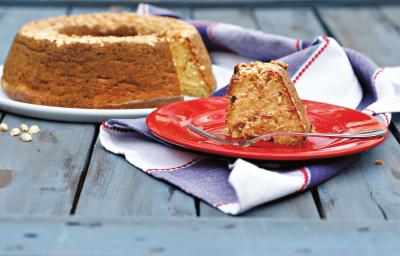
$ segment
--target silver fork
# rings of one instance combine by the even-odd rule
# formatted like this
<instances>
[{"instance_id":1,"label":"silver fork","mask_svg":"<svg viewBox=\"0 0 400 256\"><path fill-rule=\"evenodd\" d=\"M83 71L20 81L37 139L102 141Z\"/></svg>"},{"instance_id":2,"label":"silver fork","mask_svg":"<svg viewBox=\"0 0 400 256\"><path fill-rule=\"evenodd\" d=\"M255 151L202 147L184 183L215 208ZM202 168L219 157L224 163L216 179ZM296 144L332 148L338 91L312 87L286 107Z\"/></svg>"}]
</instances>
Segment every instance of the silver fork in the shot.
<instances>
[{"instance_id":1,"label":"silver fork","mask_svg":"<svg viewBox=\"0 0 400 256\"><path fill-rule=\"evenodd\" d=\"M218 137L207 132L198 127L195 126L190 123L187 123L188 128L193 131L203 136L215 141L225 144L233 145L237 146L248 147L260 140L268 139L274 136L295 136L318 137L343 138L366 138L381 137L385 136L386 130L380 129L382 130L375 130L357 133L344 133L340 134L328 133L310 133L288 132L277 132L269 133L249 139L248 140L236 141L229 140Z\"/></svg>"}]
</instances>

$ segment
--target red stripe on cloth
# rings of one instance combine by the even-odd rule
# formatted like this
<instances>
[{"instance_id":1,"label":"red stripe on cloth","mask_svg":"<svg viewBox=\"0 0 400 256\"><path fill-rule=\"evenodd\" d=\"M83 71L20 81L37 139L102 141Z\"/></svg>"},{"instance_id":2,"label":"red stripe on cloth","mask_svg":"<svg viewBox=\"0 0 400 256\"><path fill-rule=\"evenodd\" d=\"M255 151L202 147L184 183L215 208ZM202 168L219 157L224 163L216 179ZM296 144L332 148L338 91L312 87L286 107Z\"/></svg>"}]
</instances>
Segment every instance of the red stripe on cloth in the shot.
<instances>
[{"instance_id":1,"label":"red stripe on cloth","mask_svg":"<svg viewBox=\"0 0 400 256\"><path fill-rule=\"evenodd\" d=\"M300 167L300 172L303 174L304 178L304 182L300 189L300 191L305 189L305 188L308 184L309 180L309 176L307 171L306 168L307 167L302 167L301 169Z\"/></svg>"},{"instance_id":2,"label":"red stripe on cloth","mask_svg":"<svg viewBox=\"0 0 400 256\"><path fill-rule=\"evenodd\" d=\"M374 82L377 78L379 74L380 75L384 70L383 68L379 68L375 74L373 78Z\"/></svg>"},{"instance_id":3,"label":"red stripe on cloth","mask_svg":"<svg viewBox=\"0 0 400 256\"><path fill-rule=\"evenodd\" d=\"M220 202L222 203L217 203L213 206L217 208L218 208L222 206L222 205L226 205L238 203L239 202Z\"/></svg>"},{"instance_id":4,"label":"red stripe on cloth","mask_svg":"<svg viewBox=\"0 0 400 256\"><path fill-rule=\"evenodd\" d=\"M145 11L146 5L147 4L141 3L140 3L138 7L138 8L140 11L142 15L146 15L146 9Z\"/></svg>"},{"instance_id":5,"label":"red stripe on cloth","mask_svg":"<svg viewBox=\"0 0 400 256\"><path fill-rule=\"evenodd\" d=\"M203 158L196 158L194 159L193 159L185 164L175 167L167 168L158 168L144 170L147 172L160 171L171 171L184 168L189 166L202 159Z\"/></svg>"},{"instance_id":6,"label":"red stripe on cloth","mask_svg":"<svg viewBox=\"0 0 400 256\"><path fill-rule=\"evenodd\" d=\"M386 113L382 113L382 114L384 117L386 121L386 125L388 126L390 122L388 117Z\"/></svg>"},{"instance_id":7,"label":"red stripe on cloth","mask_svg":"<svg viewBox=\"0 0 400 256\"><path fill-rule=\"evenodd\" d=\"M124 133L126 133L135 132L130 129L123 128L119 127L110 126L106 123L104 121L101 125L103 128L114 131Z\"/></svg>"},{"instance_id":8,"label":"red stripe on cloth","mask_svg":"<svg viewBox=\"0 0 400 256\"><path fill-rule=\"evenodd\" d=\"M301 50L300 45L300 41L298 38L296 41L296 49L297 51Z\"/></svg>"},{"instance_id":9,"label":"red stripe on cloth","mask_svg":"<svg viewBox=\"0 0 400 256\"><path fill-rule=\"evenodd\" d=\"M330 41L327 37L323 37L324 43L324 44L317 52L303 67L295 78L294 77L293 83L295 84L305 72L315 61L327 48L330 42Z\"/></svg>"}]
</instances>

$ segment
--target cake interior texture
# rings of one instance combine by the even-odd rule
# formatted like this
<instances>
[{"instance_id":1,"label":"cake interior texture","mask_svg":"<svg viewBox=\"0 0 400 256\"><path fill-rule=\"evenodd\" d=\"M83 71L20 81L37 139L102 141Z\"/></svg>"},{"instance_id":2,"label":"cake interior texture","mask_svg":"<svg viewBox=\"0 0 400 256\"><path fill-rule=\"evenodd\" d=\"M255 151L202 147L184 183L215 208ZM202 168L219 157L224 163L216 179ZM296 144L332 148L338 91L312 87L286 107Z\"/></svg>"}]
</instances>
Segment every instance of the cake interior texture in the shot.
<instances>
[{"instance_id":1,"label":"cake interior texture","mask_svg":"<svg viewBox=\"0 0 400 256\"><path fill-rule=\"evenodd\" d=\"M45 19L25 25L17 33L6 60L2 81L3 90L12 98L19 101L53 106L87 108L132 108L157 107L172 102L183 100L183 95L202 97L209 96L216 87L215 79L212 73L210 58L197 30L189 24L175 19L163 17L141 16L131 13L98 13L75 16L68 16Z\"/></svg>"},{"instance_id":2,"label":"cake interior texture","mask_svg":"<svg viewBox=\"0 0 400 256\"><path fill-rule=\"evenodd\" d=\"M287 64L280 62L272 62L268 63L254 62L248 66L245 64L238 64L235 68L235 72L231 79L227 95L229 103L227 109L227 114L225 126L225 134L235 138L250 138L272 132L310 132L311 126L307 118L305 106L302 103L287 73ZM302 146L306 137L274 136L273 141L280 144Z\"/></svg>"}]
</instances>

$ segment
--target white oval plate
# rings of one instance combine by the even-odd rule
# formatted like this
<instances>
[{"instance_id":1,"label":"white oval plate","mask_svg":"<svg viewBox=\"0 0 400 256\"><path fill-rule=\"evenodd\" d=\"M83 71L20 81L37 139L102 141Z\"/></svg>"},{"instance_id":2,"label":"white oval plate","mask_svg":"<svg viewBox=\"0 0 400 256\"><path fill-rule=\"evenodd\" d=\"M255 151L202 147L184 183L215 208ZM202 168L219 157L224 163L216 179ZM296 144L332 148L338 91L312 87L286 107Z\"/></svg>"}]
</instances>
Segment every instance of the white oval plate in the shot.
<instances>
[{"instance_id":1,"label":"white oval plate","mask_svg":"<svg viewBox=\"0 0 400 256\"><path fill-rule=\"evenodd\" d=\"M11 99L4 93L0 85L0 110L7 112L36 118L52 120L74 122L97 123L109 120L109 119L124 118L134 118L145 117L156 108L136 109L91 109L69 108L40 105L19 102ZM213 72L217 81L217 90L228 84L233 71L214 65L213 65ZM0 66L0 77L2 76L3 66ZM185 97L185 100L194 99L194 97Z\"/></svg>"}]
</instances>

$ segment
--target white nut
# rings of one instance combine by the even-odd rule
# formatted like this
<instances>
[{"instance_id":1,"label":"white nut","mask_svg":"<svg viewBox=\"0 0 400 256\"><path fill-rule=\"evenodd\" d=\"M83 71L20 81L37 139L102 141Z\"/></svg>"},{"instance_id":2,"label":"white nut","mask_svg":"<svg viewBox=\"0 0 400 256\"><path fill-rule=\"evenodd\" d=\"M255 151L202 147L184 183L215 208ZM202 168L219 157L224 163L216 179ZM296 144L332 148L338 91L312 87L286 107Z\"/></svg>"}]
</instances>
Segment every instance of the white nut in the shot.
<instances>
[{"instance_id":1,"label":"white nut","mask_svg":"<svg viewBox=\"0 0 400 256\"><path fill-rule=\"evenodd\" d=\"M32 135L36 134L40 132L40 130L39 126L35 125L34 125L30 127L28 131L28 133Z\"/></svg>"},{"instance_id":2,"label":"white nut","mask_svg":"<svg viewBox=\"0 0 400 256\"><path fill-rule=\"evenodd\" d=\"M4 132L8 130L8 125L5 123L0 123L0 132Z\"/></svg>"},{"instance_id":3,"label":"white nut","mask_svg":"<svg viewBox=\"0 0 400 256\"><path fill-rule=\"evenodd\" d=\"M20 126L20 130L23 130L21 131L27 132L29 129L28 125L24 124L21 124Z\"/></svg>"},{"instance_id":4,"label":"white nut","mask_svg":"<svg viewBox=\"0 0 400 256\"><path fill-rule=\"evenodd\" d=\"M32 141L32 136L28 133L23 133L20 138L21 138L22 141L27 142Z\"/></svg>"},{"instance_id":5,"label":"white nut","mask_svg":"<svg viewBox=\"0 0 400 256\"><path fill-rule=\"evenodd\" d=\"M17 136L21 134L21 130L18 128L13 128L12 130L11 128L10 135L13 136Z\"/></svg>"}]
</instances>

